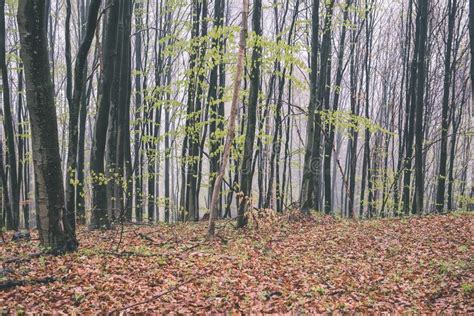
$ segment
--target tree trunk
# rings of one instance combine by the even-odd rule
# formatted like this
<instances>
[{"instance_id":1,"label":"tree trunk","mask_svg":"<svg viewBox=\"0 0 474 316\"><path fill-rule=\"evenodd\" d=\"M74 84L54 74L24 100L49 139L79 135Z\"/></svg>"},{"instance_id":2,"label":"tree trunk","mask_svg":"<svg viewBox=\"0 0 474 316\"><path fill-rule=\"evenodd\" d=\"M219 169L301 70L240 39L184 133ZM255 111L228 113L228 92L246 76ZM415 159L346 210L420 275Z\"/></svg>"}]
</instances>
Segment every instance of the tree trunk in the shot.
<instances>
[{"instance_id":1,"label":"tree trunk","mask_svg":"<svg viewBox=\"0 0 474 316\"><path fill-rule=\"evenodd\" d=\"M321 161L322 125L321 112L323 108L328 103L329 91L328 82L330 81L331 71L331 35L333 16L334 0L326 1L326 13L324 23L323 36L321 46L321 53L320 72L317 95L316 107L315 124L313 138L313 149L312 153L313 169L313 175L310 182L310 187L313 191L313 207L320 210L321 204Z\"/></svg>"},{"instance_id":2,"label":"tree trunk","mask_svg":"<svg viewBox=\"0 0 474 316\"><path fill-rule=\"evenodd\" d=\"M423 152L423 147L424 137L423 128L424 106L425 100L424 96L425 90L426 72L425 68L426 51L426 47L428 28L428 0L420 0L418 4L418 9L420 33L420 45L418 53L419 55L417 69L417 93L416 111L415 140L415 196L416 206L413 210L414 214L423 212L424 202L424 176L423 171L424 167Z\"/></svg>"},{"instance_id":3,"label":"tree trunk","mask_svg":"<svg viewBox=\"0 0 474 316\"><path fill-rule=\"evenodd\" d=\"M44 1L38 0L33 1L20 0L18 8L18 24L20 33L21 55L24 65L27 103L29 112L32 136L33 160L35 179L37 210L37 221L40 239L43 246L49 248L54 252L74 251L78 245L74 232L67 221L63 182L59 152L58 134L53 87L50 73L45 23L48 12Z\"/></svg>"},{"instance_id":4,"label":"tree trunk","mask_svg":"<svg viewBox=\"0 0 474 316\"><path fill-rule=\"evenodd\" d=\"M331 188L331 166L332 152L334 148L335 126L329 125L326 132L327 136L325 147L324 166L325 206L324 210L327 215L333 212L332 198L333 192L335 188ZM338 110L338 106L341 90L342 89L341 85L345 68L343 62L345 46L345 41L347 25L349 10L352 0L347 0L344 5L343 22L339 45L340 45L337 58L337 66L336 73L334 94L332 111L335 112Z\"/></svg>"},{"instance_id":5,"label":"tree trunk","mask_svg":"<svg viewBox=\"0 0 474 316\"><path fill-rule=\"evenodd\" d=\"M102 51L102 65L101 84L99 88L99 100L96 123L92 142L91 157L91 173L93 180L93 191L92 206L91 229L110 228L110 223L108 213L107 193L104 162L105 156L106 138L109 121L109 113L111 102L111 94L115 70L115 62L117 58L117 34L119 15L119 0L108 0L106 3L107 8L104 23L104 35Z\"/></svg>"},{"instance_id":6,"label":"tree trunk","mask_svg":"<svg viewBox=\"0 0 474 316\"><path fill-rule=\"evenodd\" d=\"M134 140L134 164L138 170L135 170L135 175L134 179L135 185L135 207L137 215L142 213L142 195L141 170L142 166L141 149L141 130L142 125L141 121L143 93L142 86L142 75L144 71L142 63L142 32L144 31L143 18L143 5L142 1L136 1L134 10L135 20L135 89L134 93L135 99L135 124L134 131L135 135ZM133 219L131 211L127 216L129 220Z\"/></svg>"},{"instance_id":7,"label":"tree trunk","mask_svg":"<svg viewBox=\"0 0 474 316\"><path fill-rule=\"evenodd\" d=\"M238 222L237 227L242 228L247 224L247 220L245 216L245 212L249 203L250 203L252 183L252 166L253 150L256 131L256 113L259 101L260 81L260 72L262 49L260 42L257 40L252 53L252 63L250 73L250 84L246 131L243 152L240 174L240 190L243 194L238 211ZM262 35L261 19L262 9L262 0L255 0L253 9L252 22L253 31L259 39Z\"/></svg>"},{"instance_id":8,"label":"tree trunk","mask_svg":"<svg viewBox=\"0 0 474 316\"><path fill-rule=\"evenodd\" d=\"M2 76L3 113L4 118L3 121L7 146L8 170L11 188L11 208L12 216L11 220L7 222L7 229L19 230L19 218L20 214L19 210L20 190L18 178L15 142L15 134L13 126L13 120L11 108L10 89L8 74L8 70L6 58L5 13L5 0L0 0L0 9L1 13L0 22L0 64Z\"/></svg>"},{"instance_id":9,"label":"tree trunk","mask_svg":"<svg viewBox=\"0 0 474 316\"><path fill-rule=\"evenodd\" d=\"M411 62L410 71L410 80L409 89L407 95L407 109L409 109L405 131L406 135L405 148L404 170L403 187L403 211L406 216L410 214L411 176L412 172L413 151L414 133L416 101L417 96L416 92L417 76L417 70L419 43L420 32L418 24L419 24L419 18L417 14L415 36L415 41L413 59Z\"/></svg>"},{"instance_id":10,"label":"tree trunk","mask_svg":"<svg viewBox=\"0 0 474 316\"><path fill-rule=\"evenodd\" d=\"M2 211L2 216L0 217L1 221L0 224L0 228L4 228L6 223L11 222L13 217L11 210L10 199L8 192L8 179L5 170L3 152L4 154L3 143L2 139L0 139L0 175L2 196L1 197L2 203L1 207Z\"/></svg>"},{"instance_id":11,"label":"tree trunk","mask_svg":"<svg viewBox=\"0 0 474 316\"><path fill-rule=\"evenodd\" d=\"M84 37L81 42L76 59L74 73L74 82L73 78L71 56L70 31L70 25L71 5L70 0L66 0L66 6L67 10L65 36L66 42L66 59L67 73L66 92L69 109L68 136L68 143L66 189L66 200L68 212L68 220L71 227L75 230L76 214L75 210L77 206L76 199L77 186L81 185L78 181L78 170L77 166L78 150L79 114L85 88L85 84L88 52L89 52L97 25L97 20L101 2L100 0L92 0L89 8Z\"/></svg>"},{"instance_id":12,"label":"tree trunk","mask_svg":"<svg viewBox=\"0 0 474 316\"><path fill-rule=\"evenodd\" d=\"M286 79L286 73L288 69L286 65L281 72L281 62L277 61L277 71L282 73L280 74L278 86L278 95L276 105L274 124L275 124L273 134L272 146L269 169L270 173L268 180L267 192L264 207L268 209L272 207L271 199L273 194L273 183L275 177L275 190L277 211L283 211L279 208L281 197L281 193L282 189L280 185L279 168L279 162L282 134L282 126L283 96ZM286 44L290 47L297 16L299 11L299 0L296 0L294 11L291 21L290 27ZM283 20L285 20L288 9L287 5ZM277 43L281 40L277 39ZM275 172L277 176L273 176ZM276 18L277 20L277 14L275 14Z\"/></svg>"},{"instance_id":13,"label":"tree trunk","mask_svg":"<svg viewBox=\"0 0 474 316\"><path fill-rule=\"evenodd\" d=\"M221 144L221 138L216 133L219 120L224 119L219 116L218 109L221 102L221 91L224 87L220 85L219 78L219 69L223 63L222 58L223 54L222 43L222 35L213 39L212 44L212 49L216 51L216 56L213 60L213 65L210 73L208 97L207 101L209 109L209 148L210 152L209 163L209 191L208 196L211 201L216 176L219 170L219 163L220 157L219 148ZM224 8L224 0L216 0L214 6L214 27L217 32L221 31L223 26Z\"/></svg>"},{"instance_id":14,"label":"tree trunk","mask_svg":"<svg viewBox=\"0 0 474 316\"><path fill-rule=\"evenodd\" d=\"M457 6L457 0L448 0L448 25L447 30L448 34L446 48L444 70L443 95L442 104L442 113L441 136L439 163L440 162L437 186L436 209L439 213L443 211L445 202L445 188L447 172L447 150L449 123L449 96L451 81L451 55L453 39L455 17Z\"/></svg>"},{"instance_id":15,"label":"tree trunk","mask_svg":"<svg viewBox=\"0 0 474 316\"><path fill-rule=\"evenodd\" d=\"M313 143L317 113L316 106L317 108L318 70L319 33L319 12L320 0L312 0L311 38L310 71L310 100L308 110L308 117L306 129L306 142L302 180L300 196L300 205L301 211L308 213L313 206L312 199L313 186L312 185L313 178L317 176L315 168L318 162L313 160Z\"/></svg>"}]
</instances>

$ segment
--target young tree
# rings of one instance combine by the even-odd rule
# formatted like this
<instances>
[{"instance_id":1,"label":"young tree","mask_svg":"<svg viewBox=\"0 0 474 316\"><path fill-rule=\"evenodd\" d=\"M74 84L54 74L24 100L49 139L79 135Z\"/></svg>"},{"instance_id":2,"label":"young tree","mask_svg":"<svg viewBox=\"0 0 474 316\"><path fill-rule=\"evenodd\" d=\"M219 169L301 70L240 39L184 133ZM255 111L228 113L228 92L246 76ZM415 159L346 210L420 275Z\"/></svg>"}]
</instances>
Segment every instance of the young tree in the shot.
<instances>
[{"instance_id":1,"label":"young tree","mask_svg":"<svg viewBox=\"0 0 474 316\"><path fill-rule=\"evenodd\" d=\"M242 19L239 40L239 47L237 63L237 67L233 89L231 112L229 118L229 123L219 172L214 183L214 187L209 210L210 210L208 233L208 238L211 239L215 237L215 222L217 215L217 204L220 193L222 183L230 153L232 144L235 134L235 122L237 114L241 82L242 78L244 57L246 48L246 44L248 29L248 21L249 7L248 0L243 0L242 9Z\"/></svg>"},{"instance_id":2,"label":"young tree","mask_svg":"<svg viewBox=\"0 0 474 316\"><path fill-rule=\"evenodd\" d=\"M76 250L78 243L66 217L66 207L64 197L64 191L59 150L57 122L53 88L50 71L46 31L46 24L48 13L45 0L19 0L17 16L20 36L21 56L24 64L27 104L29 112L32 136L33 161L35 176L35 190L37 205L37 223L39 231L40 240L43 246L50 248L54 253Z\"/></svg>"}]
</instances>

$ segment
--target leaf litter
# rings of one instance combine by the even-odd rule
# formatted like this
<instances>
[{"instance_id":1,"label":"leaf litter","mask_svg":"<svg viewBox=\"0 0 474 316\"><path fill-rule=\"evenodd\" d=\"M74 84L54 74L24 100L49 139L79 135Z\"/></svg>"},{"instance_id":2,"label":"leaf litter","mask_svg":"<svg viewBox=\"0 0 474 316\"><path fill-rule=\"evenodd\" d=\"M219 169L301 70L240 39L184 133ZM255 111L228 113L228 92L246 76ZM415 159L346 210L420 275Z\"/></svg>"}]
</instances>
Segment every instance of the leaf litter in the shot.
<instances>
[{"instance_id":1,"label":"leaf litter","mask_svg":"<svg viewBox=\"0 0 474 316\"><path fill-rule=\"evenodd\" d=\"M80 248L77 252L61 256L37 255L39 251L37 233L33 231L31 240L0 243L0 311L4 313L23 312L60 312L69 313L112 312L206 313L221 312L272 313L379 312L448 313L474 313L474 279L473 246L474 216L467 213L446 215L362 221L336 219L329 217L279 216L266 225L259 224L243 230L236 230L225 222L220 222L219 237L212 241L205 241L206 223L180 223L173 225L126 225L110 231L90 231L81 227L78 232Z\"/></svg>"}]
</instances>

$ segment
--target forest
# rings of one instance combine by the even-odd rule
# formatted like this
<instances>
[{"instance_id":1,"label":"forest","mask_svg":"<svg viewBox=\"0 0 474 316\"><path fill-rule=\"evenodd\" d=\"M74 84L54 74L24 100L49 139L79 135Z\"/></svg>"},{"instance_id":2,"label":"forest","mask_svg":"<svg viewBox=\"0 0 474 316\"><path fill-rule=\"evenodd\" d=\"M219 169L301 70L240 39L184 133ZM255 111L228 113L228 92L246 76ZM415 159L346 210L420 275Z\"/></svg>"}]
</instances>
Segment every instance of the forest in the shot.
<instances>
[{"instance_id":1,"label":"forest","mask_svg":"<svg viewBox=\"0 0 474 316\"><path fill-rule=\"evenodd\" d=\"M263 313L439 313L474 314L474 145L474 0L0 0L0 93L0 314L49 313L156 313L160 314Z\"/></svg>"}]
</instances>

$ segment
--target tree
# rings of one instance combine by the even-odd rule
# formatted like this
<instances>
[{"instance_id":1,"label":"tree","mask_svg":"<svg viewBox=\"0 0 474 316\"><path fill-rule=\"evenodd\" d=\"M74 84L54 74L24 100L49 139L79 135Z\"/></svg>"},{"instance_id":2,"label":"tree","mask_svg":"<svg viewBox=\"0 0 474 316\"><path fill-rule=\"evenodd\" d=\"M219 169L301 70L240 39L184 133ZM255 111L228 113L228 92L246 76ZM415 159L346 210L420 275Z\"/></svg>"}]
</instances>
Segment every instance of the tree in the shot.
<instances>
[{"instance_id":1,"label":"tree","mask_svg":"<svg viewBox=\"0 0 474 316\"><path fill-rule=\"evenodd\" d=\"M8 171L11 187L11 216L7 216L7 229L19 230L19 216L20 188L18 180L16 151L15 146L15 135L13 125L13 121L10 96L10 87L9 83L5 44L6 43L5 28L5 0L0 0L0 9L2 13L0 19L0 64L2 76L3 113L4 117L3 123L5 132L7 147L8 167Z\"/></svg>"},{"instance_id":2,"label":"tree","mask_svg":"<svg viewBox=\"0 0 474 316\"><path fill-rule=\"evenodd\" d=\"M303 170L302 181L300 193L300 207L301 211L308 213L313 206L312 194L313 190L312 183L312 179L317 176L315 166L318 162L313 160L313 142L315 131L315 126L317 118L317 108L318 75L319 25L319 12L320 0L312 0L311 34L310 73L310 99L308 109L308 118L306 128L306 141Z\"/></svg>"},{"instance_id":3,"label":"tree","mask_svg":"<svg viewBox=\"0 0 474 316\"><path fill-rule=\"evenodd\" d=\"M416 91L417 79L417 72L419 53L418 55L420 44L419 38L420 36L420 29L419 25L420 15L421 14L417 13L414 46L412 60L410 64L410 79L407 95L407 116L405 127L405 150L404 167L403 190L403 211L406 215L410 214L411 175L412 173L413 145L415 134L414 130L416 110L416 103L417 95ZM413 1L410 0L410 14L413 6Z\"/></svg>"},{"instance_id":4,"label":"tree","mask_svg":"<svg viewBox=\"0 0 474 316\"><path fill-rule=\"evenodd\" d=\"M60 158L55 104L49 64L46 31L47 9L45 0L20 0L17 15L20 36L21 56L24 64L27 104L29 112L32 136L33 161L35 176L35 192L37 204L37 218L40 240L43 246L49 248L55 253L75 250L78 245L74 232L67 221L65 200Z\"/></svg>"},{"instance_id":5,"label":"tree","mask_svg":"<svg viewBox=\"0 0 474 316\"><path fill-rule=\"evenodd\" d=\"M92 199L93 207L91 219L91 229L106 228L110 226L110 222L108 213L107 192L105 174L105 167L104 163L105 157L106 138L109 121L109 114L113 81L115 70L115 62L117 58L117 44L118 40L117 36L117 32L119 16L119 0L108 0L106 3L107 8L104 24L104 35L102 47L102 65L101 84L99 88L100 99L99 100L97 118L92 142L91 159L91 171L93 179L93 197Z\"/></svg>"},{"instance_id":6,"label":"tree","mask_svg":"<svg viewBox=\"0 0 474 316\"><path fill-rule=\"evenodd\" d=\"M213 65L210 73L209 84L209 88L207 101L209 109L209 146L210 150L209 167L209 200L211 200L216 176L219 171L219 163L220 157L219 148L222 141L216 134L217 129L219 125L219 121L223 119L219 114L220 107L223 106L222 98L224 86L222 80L224 76L220 72L223 66L222 58L224 53L223 48L223 36L218 33L223 32L224 12L225 1L221 0L216 0L214 6L214 18L213 16L214 29L219 35L212 39L212 49L214 53ZM221 206L219 202L219 208Z\"/></svg>"},{"instance_id":7,"label":"tree","mask_svg":"<svg viewBox=\"0 0 474 316\"><path fill-rule=\"evenodd\" d=\"M275 179L276 208L280 213L282 211L281 204L282 206L281 195L282 189L280 186L279 161L282 137L282 128L283 96L286 79L286 74L289 66L285 64L282 71L281 68L281 63L278 59L276 62L276 72L280 73L278 85L278 94L276 102L275 117L274 119L275 123L273 134L271 155L270 160L270 174L268 177L268 181L267 192L264 207L269 209L271 206L271 200L273 192L273 183ZM296 0L287 40L286 45L291 46L292 37L295 27L296 21L299 11L299 0ZM278 33L276 43L281 45L281 29L279 35ZM285 20L288 9L288 3L283 16L283 21ZM278 15L276 5L275 8L276 21Z\"/></svg>"},{"instance_id":8,"label":"tree","mask_svg":"<svg viewBox=\"0 0 474 316\"><path fill-rule=\"evenodd\" d=\"M243 227L247 224L247 220L245 216L245 212L250 202L251 194L253 171L253 150L256 131L256 113L259 102L260 80L260 72L262 49L260 41L262 34L261 18L262 4L261 0L254 0L252 20L252 27L256 37L254 47L252 53L250 73L250 84L248 105L246 129L241 167L240 172L240 182L239 180L240 190L243 195L238 212L238 227Z\"/></svg>"},{"instance_id":9,"label":"tree","mask_svg":"<svg viewBox=\"0 0 474 316\"><path fill-rule=\"evenodd\" d=\"M474 91L474 63L472 62L474 59L474 0L469 0L469 24L470 46L470 51L471 61L470 65L471 85L472 91ZM471 104L474 104L474 93L471 93Z\"/></svg>"},{"instance_id":10,"label":"tree","mask_svg":"<svg viewBox=\"0 0 474 316\"><path fill-rule=\"evenodd\" d=\"M320 56L321 59L320 64L319 75L317 87L316 111L314 125L314 131L312 140L313 144L311 156L313 172L313 175L310 180L309 185L310 190L312 190L313 206L316 209L320 209L322 199L321 196L321 163L322 157L321 153L322 135L322 117L321 119L322 110L326 110L329 105L329 86L331 74L331 47L332 25L333 18L334 0L326 1L326 12L324 22ZM327 211L330 208L324 207Z\"/></svg>"},{"instance_id":11,"label":"tree","mask_svg":"<svg viewBox=\"0 0 474 316\"><path fill-rule=\"evenodd\" d=\"M474 94L472 91L474 91L474 61L473 63L474 57L474 0L469 0L469 24L470 46L470 61L471 59L470 67L471 87L471 106L473 106L474 104ZM471 197L473 197L474 195L474 172L472 172L471 191ZM470 205L471 210L473 209L473 205L474 203L471 203L471 207Z\"/></svg>"},{"instance_id":12,"label":"tree","mask_svg":"<svg viewBox=\"0 0 474 316\"><path fill-rule=\"evenodd\" d=\"M235 120L237 115L239 96L243 70L243 64L246 47L246 43L248 30L248 21L249 7L248 0L243 0L242 9L242 19L239 40L239 47L237 63L237 67L233 89L231 112L229 118L229 122L220 169L215 181L210 206L210 212L208 230L208 238L211 239L215 237L215 222L217 215L217 203L226 169L230 153L231 147L235 134Z\"/></svg>"},{"instance_id":13,"label":"tree","mask_svg":"<svg viewBox=\"0 0 474 316\"><path fill-rule=\"evenodd\" d=\"M442 108L441 141L439 164L439 173L437 185L436 210L439 212L443 211L444 207L447 172L447 148L449 124L449 102L451 81L451 73L452 69L451 58L454 30L454 26L457 7L457 0L448 0L448 24L447 29L448 35L446 45L444 71L443 91Z\"/></svg>"},{"instance_id":14,"label":"tree","mask_svg":"<svg viewBox=\"0 0 474 316\"><path fill-rule=\"evenodd\" d=\"M78 196L77 186L79 186L77 174L78 174L78 145L79 139L78 135L79 131L79 116L80 108L85 92L85 84L87 72L87 59L97 25L101 0L92 0L89 6L89 8L84 37L82 39L76 58L74 75L72 74L70 28L71 2L67 0L66 4L67 10L65 34L66 44L67 88L67 97L69 108L68 143L68 154L66 186L66 200L68 212L68 220L71 227L75 229L76 214L75 209Z\"/></svg>"},{"instance_id":15,"label":"tree","mask_svg":"<svg viewBox=\"0 0 474 316\"><path fill-rule=\"evenodd\" d=\"M415 202L413 210L413 213L418 213L423 211L424 201L424 181L423 168L424 164L423 155L423 147L424 139L423 126L425 94L426 70L425 62L426 56L426 42L428 30L428 0L420 0L418 4L418 12L417 21L419 24L420 33L419 38L420 46L417 52L419 56L417 60L417 89L416 94L417 96L416 105L415 146Z\"/></svg>"},{"instance_id":16,"label":"tree","mask_svg":"<svg viewBox=\"0 0 474 316\"><path fill-rule=\"evenodd\" d=\"M347 24L349 15L349 11L352 4L352 0L348 0L344 3L343 12L343 24L339 41L339 51L337 57L337 64L333 102L333 106L332 111L337 111L338 109L342 86L342 80L346 67L344 64L345 38L346 38ZM334 145L335 130L335 126L329 125L326 132L327 138L325 147L324 166L325 201L325 213L332 213L332 206L331 197L333 193L334 187L331 188L331 165L332 153ZM354 49L351 49L351 59Z\"/></svg>"}]
</instances>

